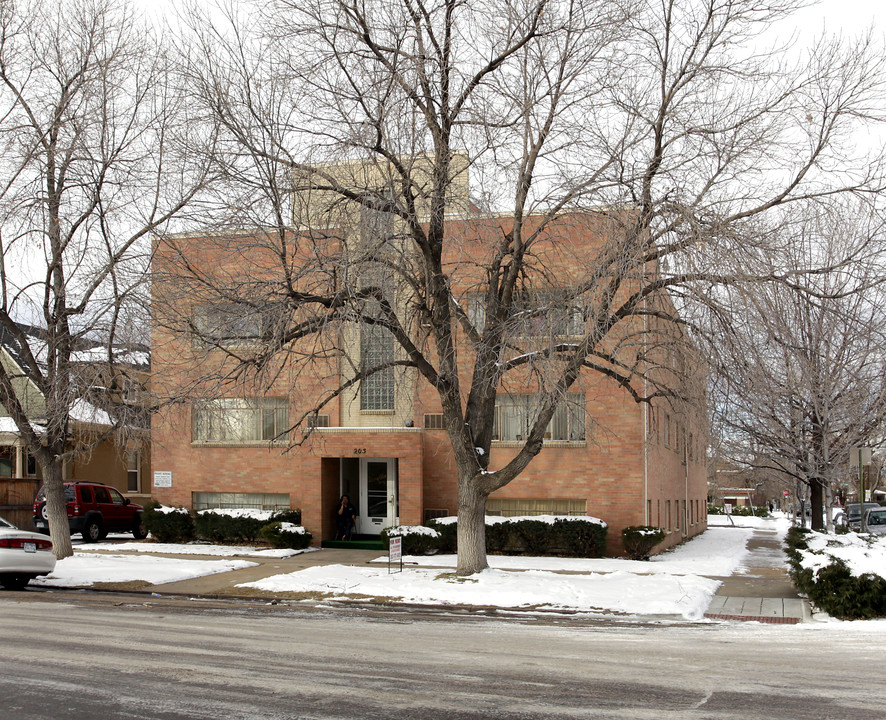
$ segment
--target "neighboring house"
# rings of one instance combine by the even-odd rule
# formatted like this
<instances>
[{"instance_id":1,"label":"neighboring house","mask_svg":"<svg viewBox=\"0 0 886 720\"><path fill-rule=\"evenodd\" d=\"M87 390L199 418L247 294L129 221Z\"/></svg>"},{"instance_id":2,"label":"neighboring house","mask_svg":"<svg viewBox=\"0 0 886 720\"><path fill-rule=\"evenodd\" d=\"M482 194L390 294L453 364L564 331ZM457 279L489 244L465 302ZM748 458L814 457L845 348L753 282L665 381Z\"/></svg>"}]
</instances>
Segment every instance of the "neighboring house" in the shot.
<instances>
[{"instance_id":1,"label":"neighboring house","mask_svg":"<svg viewBox=\"0 0 886 720\"><path fill-rule=\"evenodd\" d=\"M208 390L205 398L173 406L164 416L154 416L152 430L153 497L161 503L199 509L226 507L275 509L300 507L304 524L317 541L332 539L336 531L334 516L341 494L349 494L358 512L357 533L372 535L393 524L420 525L430 518L457 514L457 475L437 393L410 370L389 369L334 398L310 422L313 431L305 438L285 434L317 396L347 378L349 365L340 358L382 358L397 354L391 340L366 328L339 328L326 335L329 363L310 371L297 371L293 365L269 368L263 390L250 392L247 386ZM518 478L489 498L486 513L502 515L592 515L609 523L610 552L620 552L620 529L632 525L655 525L670 532L662 547L673 545L706 529L706 426L658 397L653 404L637 403L613 382L590 372L577 383L551 421L544 449ZM207 302L170 281L183 258L199 272L252 276L238 264L258 236L240 232L227 237L190 235L159 243L154 258L153 308L156 316L152 334L152 389L161 397L174 398L226 365L223 351L199 343L187 330L213 331L217 343L229 349L261 342L265 321L220 302ZM532 408L530 395L513 387L499 394L490 468L500 467L519 448ZM576 213L564 240L578 250L597 242L594 228L601 222L591 213ZM469 220L452 221L452 231L474 239L487 230ZM561 318L563 336L579 334L582 314L566 311ZM473 252L468 239L457 248L461 254ZM692 369L699 363L683 360Z\"/></svg>"},{"instance_id":2,"label":"neighboring house","mask_svg":"<svg viewBox=\"0 0 886 720\"><path fill-rule=\"evenodd\" d=\"M80 396L70 404L70 442L72 447L85 446L112 423L106 410L99 409L97 403L123 412L141 402L139 392L149 380L150 367L148 348L119 348L112 373L101 359L106 350L98 343L81 342L72 360L76 370ZM88 480L110 484L135 501L149 499L150 453L149 429L140 412L130 412L133 422L142 424L141 428L133 428L123 448L113 440L107 440L73 458L65 467L65 479L70 480ZM30 527L33 499L42 482L40 467L26 449L18 428L0 404L0 514L21 527ZM45 405L43 397L33 382L27 378L26 361L6 333L0 330L0 362L15 380L18 396L38 433L45 422ZM33 349L39 347L41 332L38 328L22 325Z\"/></svg>"}]
</instances>

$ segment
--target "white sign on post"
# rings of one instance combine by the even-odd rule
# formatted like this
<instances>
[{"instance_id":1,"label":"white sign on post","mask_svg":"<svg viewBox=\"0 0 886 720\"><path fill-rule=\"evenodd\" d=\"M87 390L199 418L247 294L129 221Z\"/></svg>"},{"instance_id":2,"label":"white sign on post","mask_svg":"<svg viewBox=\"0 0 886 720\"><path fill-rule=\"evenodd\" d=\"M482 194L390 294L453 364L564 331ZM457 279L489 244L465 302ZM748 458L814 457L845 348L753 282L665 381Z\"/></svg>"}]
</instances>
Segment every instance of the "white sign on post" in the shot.
<instances>
[{"instance_id":1,"label":"white sign on post","mask_svg":"<svg viewBox=\"0 0 886 720\"><path fill-rule=\"evenodd\" d=\"M153 486L156 488L172 488L172 471L153 471Z\"/></svg>"},{"instance_id":2,"label":"white sign on post","mask_svg":"<svg viewBox=\"0 0 886 720\"><path fill-rule=\"evenodd\" d=\"M724 503L725 514L730 515L732 514L732 504L730 503Z\"/></svg>"},{"instance_id":3,"label":"white sign on post","mask_svg":"<svg viewBox=\"0 0 886 720\"><path fill-rule=\"evenodd\" d=\"M392 562L399 561L400 565L400 571L402 571L402 536L389 537L389 573L391 572L390 568Z\"/></svg>"}]
</instances>

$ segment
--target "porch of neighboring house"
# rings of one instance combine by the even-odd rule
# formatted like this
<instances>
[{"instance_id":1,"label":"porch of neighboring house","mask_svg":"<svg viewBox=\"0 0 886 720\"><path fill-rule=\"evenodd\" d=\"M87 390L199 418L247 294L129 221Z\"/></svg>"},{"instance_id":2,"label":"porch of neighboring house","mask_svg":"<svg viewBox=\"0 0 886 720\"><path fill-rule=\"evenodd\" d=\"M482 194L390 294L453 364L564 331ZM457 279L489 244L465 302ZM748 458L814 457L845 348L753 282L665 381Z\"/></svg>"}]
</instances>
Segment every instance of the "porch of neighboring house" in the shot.
<instances>
[{"instance_id":1,"label":"porch of neighboring house","mask_svg":"<svg viewBox=\"0 0 886 720\"><path fill-rule=\"evenodd\" d=\"M33 457L26 452L17 433L10 431L10 428L2 428L0 435L0 516L22 529L33 530L33 519L32 515L33 501L42 482L39 473L39 468ZM9 422L8 418L1 419Z\"/></svg>"}]
</instances>

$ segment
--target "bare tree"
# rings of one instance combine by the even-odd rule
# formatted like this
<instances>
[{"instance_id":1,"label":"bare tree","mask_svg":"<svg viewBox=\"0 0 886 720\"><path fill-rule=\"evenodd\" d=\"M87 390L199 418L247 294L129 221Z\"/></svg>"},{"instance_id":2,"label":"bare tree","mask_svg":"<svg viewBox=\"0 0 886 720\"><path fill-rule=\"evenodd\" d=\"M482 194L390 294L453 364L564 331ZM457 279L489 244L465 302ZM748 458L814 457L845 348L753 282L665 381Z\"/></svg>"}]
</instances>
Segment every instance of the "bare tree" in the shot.
<instances>
[{"instance_id":1,"label":"bare tree","mask_svg":"<svg viewBox=\"0 0 886 720\"><path fill-rule=\"evenodd\" d=\"M733 294L731 315L724 319L724 332L715 335L715 354L719 357L713 404L721 420L724 441L733 459L781 479L787 487L809 488L813 529L822 529L825 496L847 478L850 450L854 446L880 446L886 424L886 344L881 257L871 251L882 247L883 222L858 205L840 208L818 208L814 216L802 216L782 230L789 235L795 264L815 255L832 265L850 249L858 250L851 264L824 274L808 274L793 285L768 285Z\"/></svg>"},{"instance_id":2,"label":"bare tree","mask_svg":"<svg viewBox=\"0 0 886 720\"><path fill-rule=\"evenodd\" d=\"M160 41L126 3L113 0L74 0L64 3L22 0L0 6L0 142L2 146L0 201L0 322L6 343L17 354L24 377L13 377L13 371L0 367L0 401L43 471L52 540L59 559L72 553L63 489L63 468L68 461L127 428L133 419L107 403L114 393L91 392L100 377L113 382L122 337L132 325L131 308L146 294L143 286L150 250L150 236L185 207L203 181L200 169L189 162L184 134L185 108L172 83ZM71 442L71 422L77 406L98 431ZM92 350L89 363L78 362L78 353L88 346Z\"/></svg>"},{"instance_id":3,"label":"bare tree","mask_svg":"<svg viewBox=\"0 0 886 720\"><path fill-rule=\"evenodd\" d=\"M331 391L305 402L301 422L346 390L398 367L416 374L438 395L458 469L459 575L485 568L484 511L487 496L516 478L542 449L545 429L578 386L612 381L640 402L666 396L674 404L689 396L687 385L691 341L673 304L722 284L789 278L794 270L773 271L763 261L771 250L766 218L773 209L801 199L879 187L878 163L854 163L840 143L870 109L880 82L880 59L865 42L849 48L825 41L793 69L777 53L748 50L758 34L800 4L789 0L761 4L747 0L460 2L412 0L274 0L252 15L230 8L228 28L197 15L192 22L202 52L189 58L196 99L226 131L214 158L227 175L224 216L200 238L197 258L193 239L167 239L164 270L185 268L177 301L215 296L241 315L279 307L274 321L262 320L264 347L253 351L218 340L218 324L162 318L159 323L200 336L226 358L204 369L224 381L277 378L284 372L330 380L336 361L347 368ZM489 469L496 398L515 386L535 396L522 444L503 467ZM355 337L362 325L391 337L390 349L368 362L342 335Z\"/></svg>"}]
</instances>

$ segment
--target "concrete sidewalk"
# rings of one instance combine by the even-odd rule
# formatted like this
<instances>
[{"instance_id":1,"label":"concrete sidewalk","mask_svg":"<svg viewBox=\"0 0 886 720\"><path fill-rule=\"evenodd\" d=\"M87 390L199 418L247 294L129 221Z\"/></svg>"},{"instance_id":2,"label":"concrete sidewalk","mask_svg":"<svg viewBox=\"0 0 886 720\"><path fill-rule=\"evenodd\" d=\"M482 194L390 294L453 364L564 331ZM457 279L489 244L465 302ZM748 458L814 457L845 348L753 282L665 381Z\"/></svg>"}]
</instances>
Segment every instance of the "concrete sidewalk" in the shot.
<instances>
[{"instance_id":1,"label":"concrete sidewalk","mask_svg":"<svg viewBox=\"0 0 886 720\"><path fill-rule=\"evenodd\" d=\"M777 531L755 528L753 537L748 542L749 555L744 562L746 570L727 577L715 578L723 582L704 616L708 618L790 624L811 620L811 608L808 600L799 596L788 576L785 555L781 539Z\"/></svg>"},{"instance_id":2,"label":"concrete sidewalk","mask_svg":"<svg viewBox=\"0 0 886 720\"><path fill-rule=\"evenodd\" d=\"M709 619L754 621L768 623L794 623L807 621L812 618L809 603L797 594L788 578L784 555L779 534L773 530L755 528L748 545L749 555L744 562L745 570L728 577L715 577L722 583L704 616ZM299 593L275 593L237 586L281 574L286 574L312 567L331 565L366 566L379 567L374 561L384 554L376 550L325 549L321 551L303 553L286 559L253 557L243 558L257 564L252 567L163 584L129 583L125 589L131 592L206 598L279 600L300 599ZM218 560L218 556L188 554L187 559ZM181 555L155 553L162 557L186 557ZM113 586L106 584L94 589L113 590ZM439 566L441 570L452 571L451 567ZM115 552L113 546L108 546L107 552Z\"/></svg>"}]
</instances>

